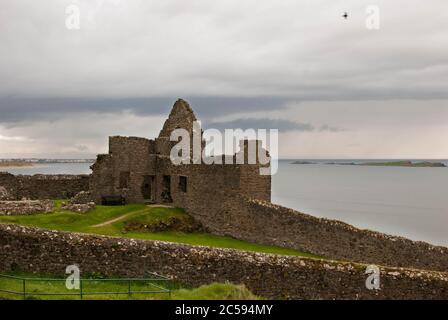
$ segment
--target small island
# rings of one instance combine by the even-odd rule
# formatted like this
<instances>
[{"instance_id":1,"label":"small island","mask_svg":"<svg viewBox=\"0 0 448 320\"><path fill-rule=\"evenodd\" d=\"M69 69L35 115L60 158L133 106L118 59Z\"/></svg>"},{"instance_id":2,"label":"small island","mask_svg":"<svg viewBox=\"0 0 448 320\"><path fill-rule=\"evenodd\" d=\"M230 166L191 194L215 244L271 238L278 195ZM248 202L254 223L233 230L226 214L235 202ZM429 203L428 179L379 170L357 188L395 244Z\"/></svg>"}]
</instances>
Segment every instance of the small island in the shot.
<instances>
[{"instance_id":1,"label":"small island","mask_svg":"<svg viewBox=\"0 0 448 320\"><path fill-rule=\"evenodd\" d=\"M295 161L290 164L314 164L313 162L305 161L301 161L297 160L299 161Z\"/></svg>"},{"instance_id":2,"label":"small island","mask_svg":"<svg viewBox=\"0 0 448 320\"><path fill-rule=\"evenodd\" d=\"M356 166L382 166L405 167L436 167L440 168L448 166L441 162L421 161L415 162L408 160L404 160L400 161L393 161L373 162L375 161L367 162L332 162L320 163L327 165L335 165ZM300 165L309 164L320 164L315 162L296 160L298 161L291 162L291 164L302 164Z\"/></svg>"},{"instance_id":3,"label":"small island","mask_svg":"<svg viewBox=\"0 0 448 320\"><path fill-rule=\"evenodd\" d=\"M375 166L390 166L409 167L445 167L447 166L443 163L439 162L431 162L427 161L417 162L413 162L408 160L406 161L401 161L381 162L372 162L362 163L358 165Z\"/></svg>"}]
</instances>

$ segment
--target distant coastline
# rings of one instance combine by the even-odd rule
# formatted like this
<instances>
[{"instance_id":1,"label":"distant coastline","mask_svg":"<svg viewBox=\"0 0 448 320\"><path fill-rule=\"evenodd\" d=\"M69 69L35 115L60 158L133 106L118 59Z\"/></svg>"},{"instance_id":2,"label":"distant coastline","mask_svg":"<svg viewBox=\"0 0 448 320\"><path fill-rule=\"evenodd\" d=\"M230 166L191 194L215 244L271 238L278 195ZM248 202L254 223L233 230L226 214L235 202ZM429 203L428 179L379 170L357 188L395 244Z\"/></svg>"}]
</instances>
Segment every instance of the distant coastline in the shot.
<instances>
[{"instance_id":1,"label":"distant coastline","mask_svg":"<svg viewBox=\"0 0 448 320\"><path fill-rule=\"evenodd\" d=\"M378 162L364 163L359 165L380 166L391 166L410 167L445 167L447 166L443 163L439 162L431 162L427 161L421 162L401 161L394 161L390 162Z\"/></svg>"},{"instance_id":2,"label":"distant coastline","mask_svg":"<svg viewBox=\"0 0 448 320\"><path fill-rule=\"evenodd\" d=\"M6 168L29 167L33 167L34 165L33 163L27 162L23 162L10 161L6 162L0 162L0 168Z\"/></svg>"},{"instance_id":3,"label":"distant coastline","mask_svg":"<svg viewBox=\"0 0 448 320\"><path fill-rule=\"evenodd\" d=\"M95 159L56 159L34 158L3 158L5 159L0 159L0 165L4 163L21 163L42 164L46 164L65 163L91 163L95 162Z\"/></svg>"},{"instance_id":4,"label":"distant coastline","mask_svg":"<svg viewBox=\"0 0 448 320\"><path fill-rule=\"evenodd\" d=\"M17 174L25 172L29 172L33 174L44 173L52 174L51 169L52 166L75 165L80 165L87 164L89 165L94 162L94 160L88 159L56 159L22 158L11 158L7 159L0 159L0 171L4 171L11 172ZM64 173L63 170L56 173ZM49 171L44 168L50 168Z\"/></svg>"},{"instance_id":5,"label":"distant coastline","mask_svg":"<svg viewBox=\"0 0 448 320\"><path fill-rule=\"evenodd\" d=\"M315 164L338 165L345 165L368 166L381 166L404 167L448 167L444 163L440 162L426 161L412 161L408 160L398 161L385 161L377 162L373 161L363 162L324 162L324 163L309 161L298 160L290 163L293 164Z\"/></svg>"}]
</instances>

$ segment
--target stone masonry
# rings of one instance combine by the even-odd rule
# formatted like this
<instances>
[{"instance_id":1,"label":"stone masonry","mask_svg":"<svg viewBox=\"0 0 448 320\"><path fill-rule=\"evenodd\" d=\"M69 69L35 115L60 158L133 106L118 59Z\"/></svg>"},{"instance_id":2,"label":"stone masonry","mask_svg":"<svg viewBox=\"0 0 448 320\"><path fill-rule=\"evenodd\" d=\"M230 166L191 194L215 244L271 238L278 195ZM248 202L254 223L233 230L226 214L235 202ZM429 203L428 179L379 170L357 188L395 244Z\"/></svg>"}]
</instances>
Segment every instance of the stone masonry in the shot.
<instances>
[{"instance_id":1,"label":"stone masonry","mask_svg":"<svg viewBox=\"0 0 448 320\"><path fill-rule=\"evenodd\" d=\"M228 249L221 249L178 244L158 241L135 240L102 236L52 231L13 225L0 225L0 272L17 271L65 275L67 265L78 264L82 273L98 273L106 276L143 277L146 272L154 272L168 276L178 281L195 286L217 282L229 281L236 284L244 284L253 292L267 298L302 299L448 299L448 273L423 271L408 269L381 267L380 290L368 290L365 285L366 277L366 265L286 256L264 254Z\"/></svg>"},{"instance_id":2,"label":"stone masonry","mask_svg":"<svg viewBox=\"0 0 448 320\"><path fill-rule=\"evenodd\" d=\"M33 200L52 199L67 199L72 197L81 191L88 191L89 187L89 175L13 175L9 173L0 172L0 189L9 196L7 200L16 200L29 199Z\"/></svg>"},{"instance_id":3,"label":"stone masonry","mask_svg":"<svg viewBox=\"0 0 448 320\"><path fill-rule=\"evenodd\" d=\"M22 201L0 201L0 216L3 215L13 216L16 215L29 215L41 213L49 213L53 212L54 208L54 202L50 200L24 200Z\"/></svg>"},{"instance_id":4,"label":"stone masonry","mask_svg":"<svg viewBox=\"0 0 448 320\"><path fill-rule=\"evenodd\" d=\"M206 205L189 209L193 216L213 233L230 236L243 240L263 244L280 246L316 254L326 258L339 260L391 266L444 271L448 272L448 247L436 246L420 241L413 241L405 238L368 230L363 230L339 221L315 217L265 201L236 197L216 205L211 194Z\"/></svg>"}]
</instances>

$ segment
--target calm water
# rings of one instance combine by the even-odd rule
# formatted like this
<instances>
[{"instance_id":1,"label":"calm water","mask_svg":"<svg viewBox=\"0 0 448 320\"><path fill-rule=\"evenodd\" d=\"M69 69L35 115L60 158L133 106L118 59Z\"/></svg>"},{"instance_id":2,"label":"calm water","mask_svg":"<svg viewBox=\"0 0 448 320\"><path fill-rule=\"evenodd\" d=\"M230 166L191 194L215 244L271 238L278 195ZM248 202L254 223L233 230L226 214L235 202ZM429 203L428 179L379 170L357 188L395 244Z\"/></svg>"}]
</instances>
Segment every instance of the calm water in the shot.
<instances>
[{"instance_id":1,"label":"calm water","mask_svg":"<svg viewBox=\"0 0 448 320\"><path fill-rule=\"evenodd\" d=\"M291 161L280 161L278 173L273 177L273 202L317 216L340 220L362 228L380 231L395 235L401 235L416 240L421 240L436 244L448 246L448 195L447 191L448 173L448 168L417 168L328 165L319 164L303 165L290 164Z\"/></svg>"},{"instance_id":2,"label":"calm water","mask_svg":"<svg viewBox=\"0 0 448 320\"><path fill-rule=\"evenodd\" d=\"M34 166L30 167L6 168L0 168L0 171L4 171L9 172L13 174L23 174L27 175L40 174L90 174L91 172L89 167L93 164L89 163L53 163L51 164L35 164Z\"/></svg>"},{"instance_id":3,"label":"calm water","mask_svg":"<svg viewBox=\"0 0 448 320\"><path fill-rule=\"evenodd\" d=\"M421 240L436 244L448 246L448 195L447 191L448 173L448 168L419 168L352 166L316 164L301 165L293 164L286 160L281 160L278 172L273 178L272 201L276 203L316 216L340 220L362 228L380 231L395 235L401 235L416 240ZM16 174L30 174L41 173L46 174L69 173L73 174L90 173L89 164L48 164L27 168L8 169L7 171Z\"/></svg>"}]
</instances>

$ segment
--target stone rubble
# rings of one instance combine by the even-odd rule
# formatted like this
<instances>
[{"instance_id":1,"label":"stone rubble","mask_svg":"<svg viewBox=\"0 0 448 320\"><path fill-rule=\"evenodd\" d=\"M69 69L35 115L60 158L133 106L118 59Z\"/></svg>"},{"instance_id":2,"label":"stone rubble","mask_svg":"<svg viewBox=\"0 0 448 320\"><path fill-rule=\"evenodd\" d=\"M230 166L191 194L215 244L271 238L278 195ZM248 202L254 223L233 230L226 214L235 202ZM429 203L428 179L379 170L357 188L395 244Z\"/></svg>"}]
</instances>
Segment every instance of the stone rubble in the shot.
<instances>
[{"instance_id":1,"label":"stone rubble","mask_svg":"<svg viewBox=\"0 0 448 320\"><path fill-rule=\"evenodd\" d=\"M0 201L4 201L13 200L13 198L9 191L3 186L0 186Z\"/></svg>"},{"instance_id":2,"label":"stone rubble","mask_svg":"<svg viewBox=\"0 0 448 320\"><path fill-rule=\"evenodd\" d=\"M86 191L81 191L72 198L66 203L63 204L62 209L79 213L86 213L95 208L96 206L95 202L93 202L92 197L90 192Z\"/></svg>"},{"instance_id":3,"label":"stone rubble","mask_svg":"<svg viewBox=\"0 0 448 320\"><path fill-rule=\"evenodd\" d=\"M24 200L20 201L0 201L0 215L16 216L17 215L30 215L42 213L49 213L53 212L54 208L54 202L51 200Z\"/></svg>"},{"instance_id":4,"label":"stone rubble","mask_svg":"<svg viewBox=\"0 0 448 320\"><path fill-rule=\"evenodd\" d=\"M66 210L79 213L86 213L95 208L96 206L97 205L93 202L88 202L90 203L82 204L77 204L69 203L63 204L61 208L64 210Z\"/></svg>"}]
</instances>

